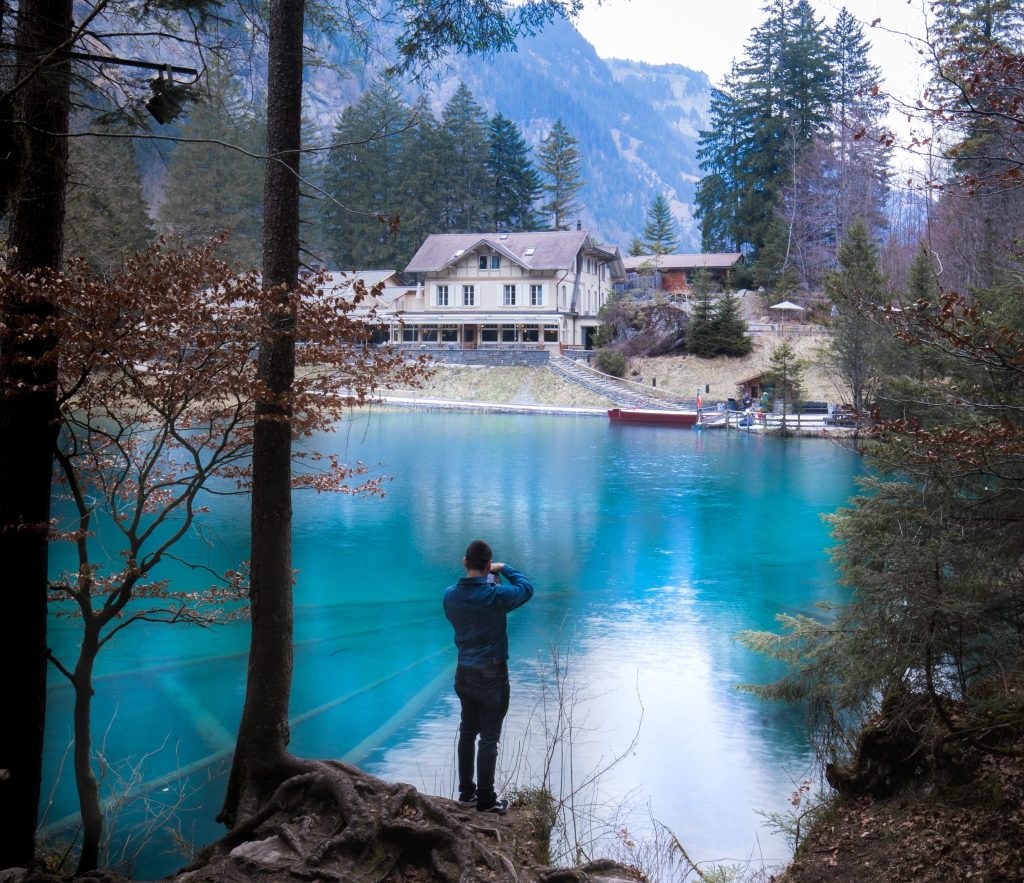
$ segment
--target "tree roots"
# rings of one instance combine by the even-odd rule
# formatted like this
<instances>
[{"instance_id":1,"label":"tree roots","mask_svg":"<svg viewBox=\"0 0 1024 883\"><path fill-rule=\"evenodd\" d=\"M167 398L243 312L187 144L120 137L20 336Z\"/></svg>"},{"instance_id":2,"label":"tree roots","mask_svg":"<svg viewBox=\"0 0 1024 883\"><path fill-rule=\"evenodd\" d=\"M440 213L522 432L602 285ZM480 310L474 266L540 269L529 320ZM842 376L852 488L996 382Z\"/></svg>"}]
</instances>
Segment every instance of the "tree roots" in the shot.
<instances>
[{"instance_id":1,"label":"tree roots","mask_svg":"<svg viewBox=\"0 0 1024 883\"><path fill-rule=\"evenodd\" d=\"M570 870L541 867L527 845L517 842L515 827L508 819L484 818L450 801L422 794L408 784L389 784L349 765L333 761L297 761L293 775L283 781L258 812L240 820L233 830L205 852L210 857L174 877L180 883L253 880L340 881L347 883L405 883L491 881L495 883L526 883L531 880L552 883L623 879L625 869L611 863L595 863Z\"/></svg>"}]
</instances>

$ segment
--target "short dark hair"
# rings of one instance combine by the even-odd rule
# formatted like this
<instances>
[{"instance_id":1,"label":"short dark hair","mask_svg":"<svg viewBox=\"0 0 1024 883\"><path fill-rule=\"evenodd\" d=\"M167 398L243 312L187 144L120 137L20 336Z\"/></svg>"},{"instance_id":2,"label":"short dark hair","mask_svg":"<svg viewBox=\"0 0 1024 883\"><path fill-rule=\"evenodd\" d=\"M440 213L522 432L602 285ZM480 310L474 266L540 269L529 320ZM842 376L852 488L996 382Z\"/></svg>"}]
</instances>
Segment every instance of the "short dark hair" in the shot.
<instances>
[{"instance_id":1,"label":"short dark hair","mask_svg":"<svg viewBox=\"0 0 1024 883\"><path fill-rule=\"evenodd\" d=\"M480 571L489 569L492 560L492 551L490 546L485 542L481 540L474 540L468 546L465 553L465 561L467 569Z\"/></svg>"}]
</instances>

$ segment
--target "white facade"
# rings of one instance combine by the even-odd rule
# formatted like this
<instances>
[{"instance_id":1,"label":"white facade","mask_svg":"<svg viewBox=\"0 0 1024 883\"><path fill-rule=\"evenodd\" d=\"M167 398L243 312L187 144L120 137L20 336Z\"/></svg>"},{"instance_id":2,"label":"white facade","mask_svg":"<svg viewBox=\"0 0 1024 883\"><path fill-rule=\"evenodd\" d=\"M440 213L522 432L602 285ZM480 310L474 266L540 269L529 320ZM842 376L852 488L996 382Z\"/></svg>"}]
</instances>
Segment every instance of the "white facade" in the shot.
<instances>
[{"instance_id":1,"label":"white facade","mask_svg":"<svg viewBox=\"0 0 1024 883\"><path fill-rule=\"evenodd\" d=\"M436 234L429 236L405 270L407 280L415 277L415 287L396 297L388 309L392 343L446 344L453 347L470 348L506 345L557 348L587 348L599 323L598 314L615 281L623 279L622 261L617 249L597 246L584 231L548 231L532 233L488 234Z\"/></svg>"}]
</instances>

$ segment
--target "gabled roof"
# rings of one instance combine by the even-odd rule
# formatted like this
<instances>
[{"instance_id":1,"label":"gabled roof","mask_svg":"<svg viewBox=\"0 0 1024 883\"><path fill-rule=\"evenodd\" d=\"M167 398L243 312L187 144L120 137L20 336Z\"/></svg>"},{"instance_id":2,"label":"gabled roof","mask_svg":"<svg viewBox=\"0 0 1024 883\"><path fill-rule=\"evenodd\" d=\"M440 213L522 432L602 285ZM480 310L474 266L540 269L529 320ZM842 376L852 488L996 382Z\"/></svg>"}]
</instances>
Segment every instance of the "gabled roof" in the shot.
<instances>
[{"instance_id":1,"label":"gabled roof","mask_svg":"<svg viewBox=\"0 0 1024 883\"><path fill-rule=\"evenodd\" d=\"M483 248L492 249L528 269L539 270L571 269L578 252L585 246L593 246L586 231L543 231L526 233L461 233L429 235L405 269L406 272L439 272L464 257L466 253ZM528 249L533 249L532 254L526 254Z\"/></svg>"},{"instance_id":2,"label":"gabled roof","mask_svg":"<svg viewBox=\"0 0 1024 883\"><path fill-rule=\"evenodd\" d=\"M629 256L622 259L626 271L634 271L642 265L654 268L655 264L659 270L664 271L694 269L728 269L735 265L742 257L741 253L683 253L676 254Z\"/></svg>"}]
</instances>

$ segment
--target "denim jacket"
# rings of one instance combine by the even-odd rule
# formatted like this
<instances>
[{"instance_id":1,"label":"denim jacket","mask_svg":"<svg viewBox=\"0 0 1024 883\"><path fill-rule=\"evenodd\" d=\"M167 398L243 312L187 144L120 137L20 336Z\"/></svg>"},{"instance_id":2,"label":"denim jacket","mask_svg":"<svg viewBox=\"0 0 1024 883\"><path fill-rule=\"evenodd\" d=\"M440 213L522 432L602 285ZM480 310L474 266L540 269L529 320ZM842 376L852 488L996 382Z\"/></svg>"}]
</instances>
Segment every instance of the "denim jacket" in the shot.
<instances>
[{"instance_id":1,"label":"denim jacket","mask_svg":"<svg viewBox=\"0 0 1024 883\"><path fill-rule=\"evenodd\" d=\"M534 594L533 585L525 575L506 564L500 572L511 584L489 583L485 577L465 577L456 584L446 589L444 596L444 608L446 616L454 627L459 664L475 667L504 663L508 658L508 644L506 626L506 613L526 603Z\"/></svg>"}]
</instances>

